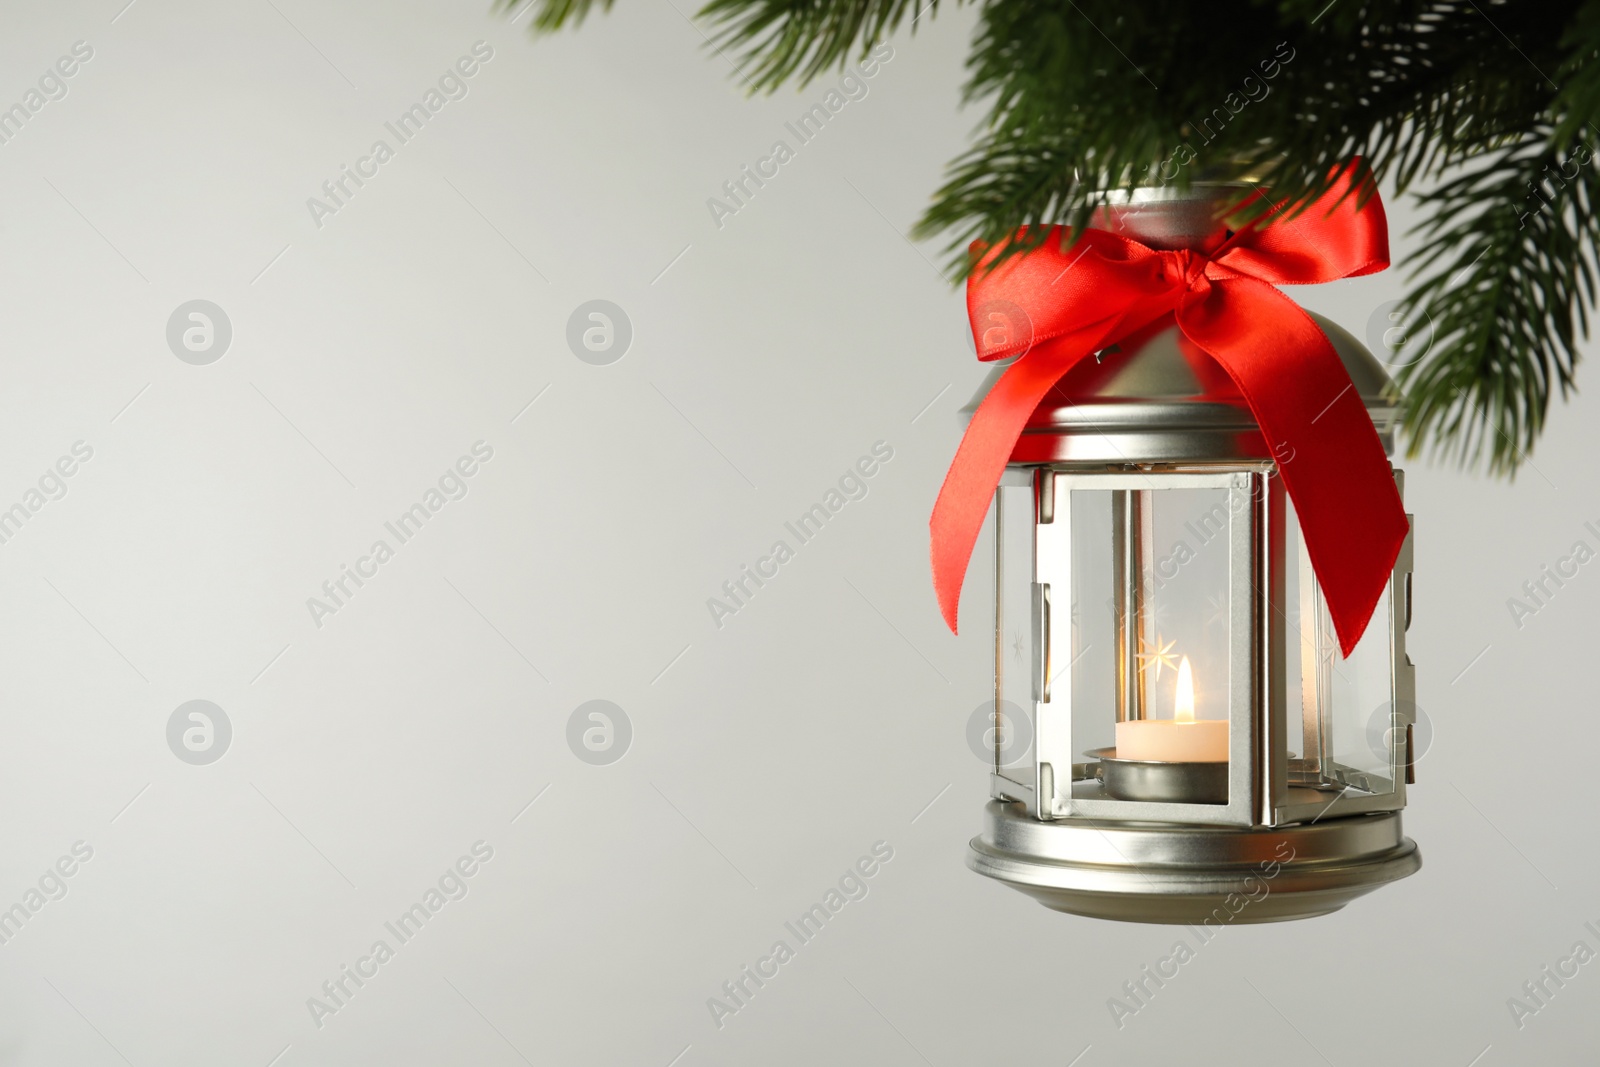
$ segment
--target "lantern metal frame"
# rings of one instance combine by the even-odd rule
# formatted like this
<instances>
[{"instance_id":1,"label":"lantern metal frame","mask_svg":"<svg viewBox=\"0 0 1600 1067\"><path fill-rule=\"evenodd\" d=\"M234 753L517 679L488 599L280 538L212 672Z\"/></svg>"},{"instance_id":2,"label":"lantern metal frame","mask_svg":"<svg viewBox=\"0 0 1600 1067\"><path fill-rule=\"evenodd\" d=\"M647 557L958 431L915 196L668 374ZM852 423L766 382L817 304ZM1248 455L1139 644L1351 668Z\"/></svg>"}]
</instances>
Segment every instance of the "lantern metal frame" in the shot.
<instances>
[{"instance_id":1,"label":"lantern metal frame","mask_svg":"<svg viewBox=\"0 0 1600 1067\"><path fill-rule=\"evenodd\" d=\"M1415 673L1405 646L1410 617L1412 539L1409 532L1398 556L1389 589L1389 612L1375 616L1371 625L1384 627L1390 652L1389 704L1391 711L1388 776L1333 762L1329 743L1332 721L1325 666L1333 635L1302 545L1292 562L1285 547L1286 508L1282 485L1270 463L1222 470L1179 465L1132 472L1059 467L1009 470L998 491L1027 488L1035 504L1035 547L1032 579L1035 647L1032 651L1034 756L1024 778L1004 762L998 732L991 795L1026 803L1035 819L1118 818L1242 826L1275 826L1312 818L1404 809L1405 786L1412 769ZM1229 616L1230 652L1228 698L1229 743L1228 800L1223 804L1123 800L1079 794L1072 784L1096 779L1095 764L1081 761L1072 733L1072 653L1069 630L1053 624L1054 592L1071 589L1071 492L1081 490L1130 494L1183 488L1226 490L1228 496ZM1316 690L1299 695L1306 752L1296 758L1287 753L1289 695L1279 663L1291 655L1285 630L1266 621L1284 613L1285 574L1273 565L1278 561L1295 566L1302 604L1300 656L1302 685ZM1323 792L1331 782L1365 794L1340 792L1330 801ZM999 575L1006 540L997 532L995 564ZM996 617L999 628L1004 583L997 579ZM996 523L1004 523L1005 507L996 506ZM996 678L997 717L1003 698ZM1397 486L1403 491L1403 472L1395 471Z\"/></svg>"},{"instance_id":2,"label":"lantern metal frame","mask_svg":"<svg viewBox=\"0 0 1600 1067\"><path fill-rule=\"evenodd\" d=\"M1118 469L1082 463L1009 467L996 494L996 642L1000 642L1006 560L1006 494L1026 494L1033 521L1031 758L1021 767L1007 764L998 730L985 832L971 842L969 867L1021 889L1055 909L1104 918L1150 922L1275 921L1323 914L1420 868L1420 854L1399 827L1411 765L1415 675L1404 642L1411 615L1412 540L1408 533L1390 581L1387 610L1370 624L1385 627L1389 654L1389 774L1384 776L1333 762L1328 745L1332 708L1327 691L1325 649L1333 634L1302 544L1292 560L1286 548L1287 507L1281 479L1272 462L1146 464ZM1071 592L1071 493L1084 490L1112 492L1130 503L1137 495L1178 488L1224 490L1228 497L1228 792L1225 804L1115 799L1102 795L1096 762L1080 759L1072 727L1070 627L1052 625L1055 595ZM1284 666L1292 653L1302 660L1302 731L1309 750L1296 758L1288 752L1288 694ZM1291 566L1300 585L1302 637L1298 651L1291 652L1283 598ZM1002 716L1004 661L996 647L996 717ZM1124 551L1119 562L1125 582L1133 570ZM1227 905L1242 898L1252 904L1234 913Z\"/></svg>"}]
</instances>

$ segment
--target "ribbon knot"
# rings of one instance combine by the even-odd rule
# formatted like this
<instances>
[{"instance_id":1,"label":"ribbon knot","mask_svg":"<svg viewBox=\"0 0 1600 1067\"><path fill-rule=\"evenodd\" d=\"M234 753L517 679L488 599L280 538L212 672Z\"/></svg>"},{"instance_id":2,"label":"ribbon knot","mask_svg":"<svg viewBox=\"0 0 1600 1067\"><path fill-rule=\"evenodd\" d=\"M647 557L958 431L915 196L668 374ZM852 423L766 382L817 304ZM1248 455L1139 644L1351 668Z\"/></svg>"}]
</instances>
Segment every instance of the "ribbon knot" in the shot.
<instances>
[{"instance_id":1,"label":"ribbon knot","mask_svg":"<svg viewBox=\"0 0 1600 1067\"><path fill-rule=\"evenodd\" d=\"M1208 271L1212 262L1210 258L1194 250L1187 249L1161 251L1164 275L1167 280L1175 284L1181 283L1186 289L1197 290L1208 287Z\"/></svg>"},{"instance_id":2,"label":"ribbon knot","mask_svg":"<svg viewBox=\"0 0 1600 1067\"><path fill-rule=\"evenodd\" d=\"M933 578L943 617L954 632L961 586L993 493L1028 418L1057 381L1078 362L1166 316L1231 376L1259 425L1299 519L1301 533L1345 655L1353 650L1385 589L1408 526L1383 446L1343 364L1320 327L1276 286L1310 284L1371 273L1388 267L1387 226L1381 203L1358 160L1345 169L1327 194L1289 221L1276 212L1194 249L1158 250L1125 236L1088 229L1070 249L1060 227L1038 248L990 268L991 249L969 279L967 298L979 358L990 360L1020 353L976 410L941 488L930 522Z\"/></svg>"}]
</instances>

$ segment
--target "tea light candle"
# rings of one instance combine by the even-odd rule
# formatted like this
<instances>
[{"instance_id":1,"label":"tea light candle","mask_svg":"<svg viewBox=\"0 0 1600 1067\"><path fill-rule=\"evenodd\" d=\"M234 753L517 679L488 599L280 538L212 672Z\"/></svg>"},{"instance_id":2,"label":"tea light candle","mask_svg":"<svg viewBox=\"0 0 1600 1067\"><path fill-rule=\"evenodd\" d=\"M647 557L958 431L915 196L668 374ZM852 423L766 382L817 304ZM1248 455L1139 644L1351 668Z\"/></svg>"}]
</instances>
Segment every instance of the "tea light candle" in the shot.
<instances>
[{"instance_id":1,"label":"tea light candle","mask_svg":"<svg viewBox=\"0 0 1600 1067\"><path fill-rule=\"evenodd\" d=\"M1167 720L1134 720L1115 723L1116 759L1172 762L1226 762L1228 758L1229 723L1225 720L1195 720L1192 672L1187 656L1181 659L1178 671L1174 718Z\"/></svg>"}]
</instances>

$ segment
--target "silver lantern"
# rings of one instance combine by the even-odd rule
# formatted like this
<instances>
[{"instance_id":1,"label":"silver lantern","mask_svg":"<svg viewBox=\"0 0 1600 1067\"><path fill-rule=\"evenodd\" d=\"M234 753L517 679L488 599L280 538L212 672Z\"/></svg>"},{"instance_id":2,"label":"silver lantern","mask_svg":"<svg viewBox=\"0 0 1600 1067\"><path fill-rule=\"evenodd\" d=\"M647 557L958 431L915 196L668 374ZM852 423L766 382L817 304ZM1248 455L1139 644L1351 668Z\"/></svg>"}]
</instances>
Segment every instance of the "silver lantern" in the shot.
<instances>
[{"instance_id":1,"label":"silver lantern","mask_svg":"<svg viewBox=\"0 0 1600 1067\"><path fill-rule=\"evenodd\" d=\"M1420 868L1419 850L1402 832L1400 815L1413 774L1414 672L1404 644L1411 613L1411 538L1406 539L1387 590L1359 646L1343 658L1271 450L1227 374L1167 321L1073 368L1035 412L1012 454L994 503L994 762L982 833L971 842L968 865L1061 911L1118 920L1179 923L1272 921L1320 915ZM1196 247L1215 227L1216 210L1229 189L1196 187L1188 191L1138 189L1104 211L1095 224L1159 248ZM1379 362L1355 337L1314 315L1341 358L1388 452L1393 450L1394 385ZM963 411L969 416L1002 368Z\"/></svg>"}]
</instances>

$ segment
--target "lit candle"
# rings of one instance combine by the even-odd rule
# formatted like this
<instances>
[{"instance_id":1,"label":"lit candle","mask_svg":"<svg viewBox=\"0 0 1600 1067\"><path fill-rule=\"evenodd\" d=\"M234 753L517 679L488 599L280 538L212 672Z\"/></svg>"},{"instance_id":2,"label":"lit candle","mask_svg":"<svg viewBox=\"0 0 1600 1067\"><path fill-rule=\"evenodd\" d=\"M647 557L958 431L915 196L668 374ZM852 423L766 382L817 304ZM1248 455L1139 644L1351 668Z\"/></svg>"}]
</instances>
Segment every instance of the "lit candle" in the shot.
<instances>
[{"instance_id":1,"label":"lit candle","mask_svg":"<svg viewBox=\"0 0 1600 1067\"><path fill-rule=\"evenodd\" d=\"M1116 723L1116 759L1176 762L1226 762L1228 758L1228 722L1224 720L1196 720L1194 713L1194 689L1190 663L1185 655L1178 666L1174 719L1134 720Z\"/></svg>"}]
</instances>

